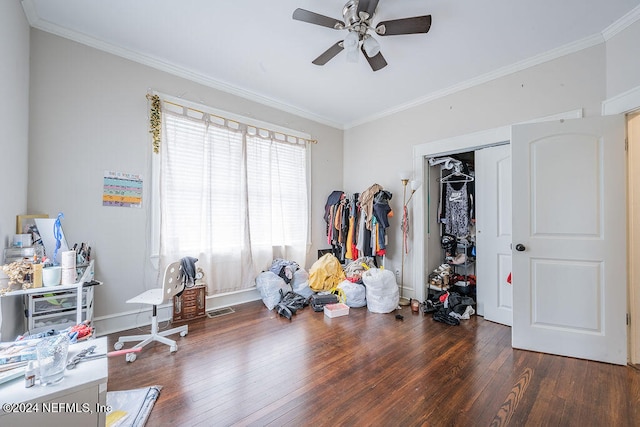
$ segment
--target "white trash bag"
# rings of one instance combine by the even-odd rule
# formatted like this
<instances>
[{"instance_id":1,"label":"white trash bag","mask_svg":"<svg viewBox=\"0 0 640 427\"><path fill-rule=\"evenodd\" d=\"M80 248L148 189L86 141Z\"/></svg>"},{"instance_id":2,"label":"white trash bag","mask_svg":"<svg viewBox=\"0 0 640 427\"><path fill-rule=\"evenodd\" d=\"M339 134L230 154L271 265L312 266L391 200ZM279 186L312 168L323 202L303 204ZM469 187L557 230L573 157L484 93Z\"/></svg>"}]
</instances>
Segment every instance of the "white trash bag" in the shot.
<instances>
[{"instance_id":1,"label":"white trash bag","mask_svg":"<svg viewBox=\"0 0 640 427\"><path fill-rule=\"evenodd\" d=\"M299 269L293 274L293 278L291 282L292 287L294 292L306 298L310 297L314 292L309 286L309 276L308 272L303 269Z\"/></svg>"},{"instance_id":2,"label":"white trash bag","mask_svg":"<svg viewBox=\"0 0 640 427\"><path fill-rule=\"evenodd\" d=\"M338 288L342 289L344 293L346 300L345 304L350 307L355 308L363 307L367 305L366 296L366 290L364 285L346 280L338 284Z\"/></svg>"},{"instance_id":3,"label":"white trash bag","mask_svg":"<svg viewBox=\"0 0 640 427\"><path fill-rule=\"evenodd\" d=\"M259 274L256 279L256 286L266 307L271 311L280 301L282 296L280 292L281 288L283 295L292 290L291 286L285 282L283 278L270 271L266 271Z\"/></svg>"},{"instance_id":4,"label":"white trash bag","mask_svg":"<svg viewBox=\"0 0 640 427\"><path fill-rule=\"evenodd\" d=\"M362 279L366 287L366 297L368 310L375 313L389 313L393 311L398 307L399 301L399 289L395 279L395 275L389 270L371 268L363 273Z\"/></svg>"}]
</instances>

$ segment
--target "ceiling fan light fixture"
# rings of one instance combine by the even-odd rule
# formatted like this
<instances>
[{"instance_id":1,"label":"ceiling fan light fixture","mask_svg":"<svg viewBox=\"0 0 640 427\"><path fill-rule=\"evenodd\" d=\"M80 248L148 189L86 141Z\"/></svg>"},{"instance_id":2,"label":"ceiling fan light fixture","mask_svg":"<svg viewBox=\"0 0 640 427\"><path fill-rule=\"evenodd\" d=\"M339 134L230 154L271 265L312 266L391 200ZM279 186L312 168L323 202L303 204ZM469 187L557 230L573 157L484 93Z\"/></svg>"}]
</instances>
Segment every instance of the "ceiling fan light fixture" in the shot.
<instances>
[{"instance_id":1,"label":"ceiling fan light fixture","mask_svg":"<svg viewBox=\"0 0 640 427\"><path fill-rule=\"evenodd\" d=\"M359 43L359 34L353 31L350 31L345 38L343 44L344 42L344 49L348 52L346 53L353 52L357 52Z\"/></svg>"},{"instance_id":2,"label":"ceiling fan light fixture","mask_svg":"<svg viewBox=\"0 0 640 427\"><path fill-rule=\"evenodd\" d=\"M369 58L371 58L377 55L380 51L380 46L377 40L370 36L370 35L366 35L363 42L363 47L366 54Z\"/></svg>"},{"instance_id":3,"label":"ceiling fan light fixture","mask_svg":"<svg viewBox=\"0 0 640 427\"><path fill-rule=\"evenodd\" d=\"M346 52L346 56L347 62L351 63L355 63L359 62L360 51L357 49L354 50L347 50Z\"/></svg>"}]
</instances>

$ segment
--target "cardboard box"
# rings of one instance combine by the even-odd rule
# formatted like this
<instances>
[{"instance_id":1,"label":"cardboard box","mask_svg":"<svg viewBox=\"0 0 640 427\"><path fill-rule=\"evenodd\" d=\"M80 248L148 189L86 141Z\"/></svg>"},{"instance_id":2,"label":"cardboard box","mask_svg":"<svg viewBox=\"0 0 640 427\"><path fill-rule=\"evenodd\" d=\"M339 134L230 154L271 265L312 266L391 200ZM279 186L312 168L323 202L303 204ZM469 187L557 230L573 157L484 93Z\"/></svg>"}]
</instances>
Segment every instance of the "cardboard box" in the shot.
<instances>
[{"instance_id":1,"label":"cardboard box","mask_svg":"<svg viewBox=\"0 0 640 427\"><path fill-rule=\"evenodd\" d=\"M325 316L332 318L347 315L349 314L349 308L346 304L342 303L336 303L334 304L326 304L324 307L324 312Z\"/></svg>"}]
</instances>

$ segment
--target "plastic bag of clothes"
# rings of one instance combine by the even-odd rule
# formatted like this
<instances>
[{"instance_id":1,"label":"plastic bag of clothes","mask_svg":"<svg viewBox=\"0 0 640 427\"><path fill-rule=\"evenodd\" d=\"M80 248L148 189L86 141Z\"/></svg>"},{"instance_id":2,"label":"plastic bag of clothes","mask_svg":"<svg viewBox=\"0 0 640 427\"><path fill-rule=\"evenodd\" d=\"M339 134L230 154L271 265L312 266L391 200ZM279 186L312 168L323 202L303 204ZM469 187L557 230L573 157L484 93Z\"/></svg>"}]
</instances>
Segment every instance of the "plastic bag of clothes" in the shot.
<instances>
[{"instance_id":1,"label":"plastic bag of clothes","mask_svg":"<svg viewBox=\"0 0 640 427\"><path fill-rule=\"evenodd\" d=\"M280 292L281 288L284 294L292 290L291 286L285 282L283 278L270 271L266 271L259 274L256 279L256 286L266 307L271 310L280 302L282 295Z\"/></svg>"},{"instance_id":2,"label":"plastic bag of clothes","mask_svg":"<svg viewBox=\"0 0 640 427\"><path fill-rule=\"evenodd\" d=\"M305 297L311 296L314 292L310 289L309 284L309 274L303 269L299 269L294 273L293 278L291 284L294 292Z\"/></svg>"},{"instance_id":3,"label":"plastic bag of clothes","mask_svg":"<svg viewBox=\"0 0 640 427\"><path fill-rule=\"evenodd\" d=\"M298 264L294 261L284 260L286 259L277 258L272 261L272 265L268 270L283 278L284 282L289 284L293 280L293 276L296 271L300 268Z\"/></svg>"},{"instance_id":4,"label":"plastic bag of clothes","mask_svg":"<svg viewBox=\"0 0 640 427\"><path fill-rule=\"evenodd\" d=\"M366 297L368 310L375 313L389 313L396 309L399 303L399 289L392 271L381 269L373 268L363 272L362 279L366 287Z\"/></svg>"},{"instance_id":5,"label":"plastic bag of clothes","mask_svg":"<svg viewBox=\"0 0 640 427\"><path fill-rule=\"evenodd\" d=\"M347 280L353 282L357 282L362 283L362 274L366 270L370 268L377 268L372 257L365 256L357 259L347 265L344 269Z\"/></svg>"},{"instance_id":6,"label":"plastic bag of clothes","mask_svg":"<svg viewBox=\"0 0 640 427\"><path fill-rule=\"evenodd\" d=\"M346 279L345 274L339 261L333 254L327 253L318 259L312 266L309 271L309 286L312 290L317 292L335 289L339 284Z\"/></svg>"},{"instance_id":7,"label":"plastic bag of clothes","mask_svg":"<svg viewBox=\"0 0 640 427\"><path fill-rule=\"evenodd\" d=\"M355 308L363 307L367 305L366 298L366 290L364 285L346 280L338 284L338 289L342 289L346 300L345 304L350 307Z\"/></svg>"}]
</instances>

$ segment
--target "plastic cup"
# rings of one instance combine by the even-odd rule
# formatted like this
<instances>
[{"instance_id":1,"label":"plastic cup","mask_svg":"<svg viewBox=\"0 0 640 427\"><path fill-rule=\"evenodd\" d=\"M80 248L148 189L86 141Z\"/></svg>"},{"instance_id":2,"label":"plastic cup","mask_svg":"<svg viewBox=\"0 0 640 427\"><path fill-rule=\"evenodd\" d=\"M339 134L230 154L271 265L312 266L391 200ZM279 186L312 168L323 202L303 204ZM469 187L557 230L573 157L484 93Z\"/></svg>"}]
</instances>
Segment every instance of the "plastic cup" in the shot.
<instances>
[{"instance_id":1,"label":"plastic cup","mask_svg":"<svg viewBox=\"0 0 640 427\"><path fill-rule=\"evenodd\" d=\"M52 385L58 383L63 379L66 367L69 342L68 334L62 334L44 338L36 345L36 352L39 365L40 377L40 384L44 386Z\"/></svg>"}]
</instances>

